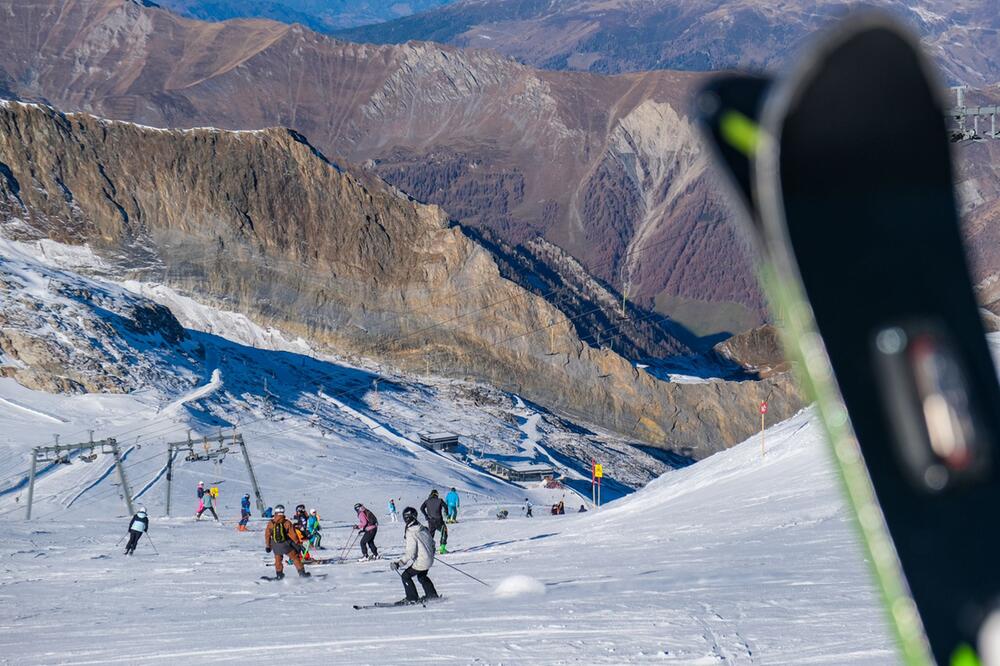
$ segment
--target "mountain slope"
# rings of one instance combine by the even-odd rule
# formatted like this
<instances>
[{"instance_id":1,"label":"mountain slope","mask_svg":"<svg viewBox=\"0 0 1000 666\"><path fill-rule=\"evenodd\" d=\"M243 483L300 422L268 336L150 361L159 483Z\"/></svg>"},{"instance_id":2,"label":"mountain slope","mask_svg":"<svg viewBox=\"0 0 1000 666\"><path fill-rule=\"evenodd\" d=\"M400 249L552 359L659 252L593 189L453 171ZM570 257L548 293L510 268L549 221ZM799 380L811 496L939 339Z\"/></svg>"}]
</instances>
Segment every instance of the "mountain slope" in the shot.
<instances>
[{"instance_id":1,"label":"mountain slope","mask_svg":"<svg viewBox=\"0 0 1000 666\"><path fill-rule=\"evenodd\" d=\"M798 408L799 398L787 375L757 382L666 383L655 378L612 351L582 343L569 319L547 302L503 278L490 255L449 223L440 209L415 203L371 176L347 171L328 161L298 133L281 129L233 133L210 129L166 131L17 103L0 104L0 221L5 235L25 239L49 238L69 244L88 244L120 274L158 280L251 316L264 323L341 351L367 355L407 368L476 378L501 387L512 386L535 402L651 444L701 457L754 431L756 404L770 394L775 415L787 415Z\"/></svg>"},{"instance_id":2,"label":"mountain slope","mask_svg":"<svg viewBox=\"0 0 1000 666\"><path fill-rule=\"evenodd\" d=\"M706 331L697 317L683 322L701 333L738 330L762 321L765 310L743 248L726 223L726 209L707 170L707 157L685 111L699 76L667 72L614 77L538 71L490 53L416 44L394 47L347 44L292 26L263 21L195 22L123 0L77 3L52 0L5 0L0 3L0 33L14 49L0 65L4 85L21 99L45 101L67 111L80 111L162 127L213 126L236 129L288 126L303 132L323 153L366 167L421 201L438 204L463 224L488 228L515 245L540 235L573 255L591 272L636 303L670 314L672 302L722 304L737 313Z\"/></svg>"},{"instance_id":3,"label":"mountain slope","mask_svg":"<svg viewBox=\"0 0 1000 666\"><path fill-rule=\"evenodd\" d=\"M212 0L160 0L157 4L186 17L204 20L218 21L236 18L265 18L288 23L300 23L316 31L330 31L385 21L436 8L455 0L409 0L402 2L395 0Z\"/></svg>"},{"instance_id":4,"label":"mountain slope","mask_svg":"<svg viewBox=\"0 0 1000 666\"><path fill-rule=\"evenodd\" d=\"M410 40L431 40L464 47L489 48L539 67L613 73L654 69L711 70L770 67L789 58L807 37L850 9L842 0L797 0L776 5L758 0L579 0L467 0L400 20L337 33L349 40L399 44ZM894 0L865 3L900 16L920 34L950 81L979 85L1000 81L1000 44L995 3L984 0L921 0L917 2Z\"/></svg>"}]
</instances>

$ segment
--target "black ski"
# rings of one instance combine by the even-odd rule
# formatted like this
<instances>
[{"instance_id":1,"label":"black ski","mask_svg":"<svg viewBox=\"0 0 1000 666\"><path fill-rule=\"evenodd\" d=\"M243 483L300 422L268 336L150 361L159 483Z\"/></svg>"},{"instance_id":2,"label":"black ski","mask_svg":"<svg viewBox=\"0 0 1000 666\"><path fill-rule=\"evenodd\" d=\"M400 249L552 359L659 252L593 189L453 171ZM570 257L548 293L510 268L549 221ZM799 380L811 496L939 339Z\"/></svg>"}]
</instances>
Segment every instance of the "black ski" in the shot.
<instances>
[{"instance_id":1,"label":"black ski","mask_svg":"<svg viewBox=\"0 0 1000 666\"><path fill-rule=\"evenodd\" d=\"M360 610L380 608L400 608L414 606L426 607L427 603L434 603L444 600L443 595L438 597L429 599L425 597L415 601L409 601L403 600L395 602L376 602L372 604L362 605L353 605L354 610Z\"/></svg>"},{"instance_id":2,"label":"black ski","mask_svg":"<svg viewBox=\"0 0 1000 666\"><path fill-rule=\"evenodd\" d=\"M763 241L764 285L784 324L786 346L826 427L908 663L978 663L975 649L984 620L995 611L1000 588L996 565L1000 534L992 528L1000 501L1000 388L984 335L962 245L943 106L916 39L882 16L866 16L846 22L799 62L793 74L742 111L736 134L713 133L711 113L701 111L717 144L735 145L746 159L719 151L729 166L758 239Z\"/></svg>"}]
</instances>

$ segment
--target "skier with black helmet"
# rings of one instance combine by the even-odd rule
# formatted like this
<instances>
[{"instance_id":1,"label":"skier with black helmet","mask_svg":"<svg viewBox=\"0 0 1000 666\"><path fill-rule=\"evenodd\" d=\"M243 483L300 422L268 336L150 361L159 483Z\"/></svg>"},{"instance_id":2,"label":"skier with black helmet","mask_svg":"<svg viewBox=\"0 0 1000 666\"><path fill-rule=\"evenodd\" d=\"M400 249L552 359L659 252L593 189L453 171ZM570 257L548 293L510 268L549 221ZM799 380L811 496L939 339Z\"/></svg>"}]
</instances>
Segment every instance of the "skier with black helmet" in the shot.
<instances>
[{"instance_id":1,"label":"skier with black helmet","mask_svg":"<svg viewBox=\"0 0 1000 666\"><path fill-rule=\"evenodd\" d=\"M145 507L139 507L138 511L133 516L130 521L128 529L129 539L125 549L125 555L133 555L138 542L142 535L148 531L149 521Z\"/></svg>"},{"instance_id":2,"label":"skier with black helmet","mask_svg":"<svg viewBox=\"0 0 1000 666\"><path fill-rule=\"evenodd\" d=\"M421 511L428 521L427 527L432 536L440 530L441 534L440 543L440 553L444 555L447 551L446 547L448 532L445 522L446 510L446 503L440 498L436 489L432 489L428 497L421 505Z\"/></svg>"},{"instance_id":3,"label":"skier with black helmet","mask_svg":"<svg viewBox=\"0 0 1000 666\"><path fill-rule=\"evenodd\" d=\"M265 529L265 550L269 553L274 552L276 579L284 578L283 567L283 560L286 555L291 559L300 576L307 577L311 575L305 569L300 556L300 540L292 522L287 519L284 514L284 506L279 504L274 507L273 517L268 523Z\"/></svg>"},{"instance_id":4,"label":"skier with black helmet","mask_svg":"<svg viewBox=\"0 0 1000 666\"><path fill-rule=\"evenodd\" d=\"M361 503L356 503L353 508L357 513L359 523L355 527L361 534L360 544L363 555L359 561L374 560L379 558L378 550L374 542L378 529L378 520L374 513L368 509Z\"/></svg>"},{"instance_id":5,"label":"skier with black helmet","mask_svg":"<svg viewBox=\"0 0 1000 666\"><path fill-rule=\"evenodd\" d=\"M428 529L419 523L417 511L412 507L406 507L402 513L405 529L404 536L405 554L403 559L392 562L390 566L393 570L400 574L406 597L399 604L420 602L413 579L415 576L420 582L424 592L424 599L438 598L438 594L427 573L434 562L435 553L433 537Z\"/></svg>"}]
</instances>

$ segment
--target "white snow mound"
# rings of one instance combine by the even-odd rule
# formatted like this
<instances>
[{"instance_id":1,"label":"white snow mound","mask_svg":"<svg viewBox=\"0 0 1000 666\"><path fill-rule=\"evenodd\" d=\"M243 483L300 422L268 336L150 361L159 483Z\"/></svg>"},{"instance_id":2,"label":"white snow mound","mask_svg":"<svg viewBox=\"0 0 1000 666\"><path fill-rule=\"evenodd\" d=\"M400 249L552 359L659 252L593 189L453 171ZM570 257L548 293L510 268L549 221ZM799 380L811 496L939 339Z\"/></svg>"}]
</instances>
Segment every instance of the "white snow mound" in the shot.
<instances>
[{"instance_id":1,"label":"white snow mound","mask_svg":"<svg viewBox=\"0 0 1000 666\"><path fill-rule=\"evenodd\" d=\"M502 598L511 598L523 596L536 596L545 594L545 585L537 579L526 575L514 575L508 577L503 580L495 587L494 592L495 596Z\"/></svg>"}]
</instances>

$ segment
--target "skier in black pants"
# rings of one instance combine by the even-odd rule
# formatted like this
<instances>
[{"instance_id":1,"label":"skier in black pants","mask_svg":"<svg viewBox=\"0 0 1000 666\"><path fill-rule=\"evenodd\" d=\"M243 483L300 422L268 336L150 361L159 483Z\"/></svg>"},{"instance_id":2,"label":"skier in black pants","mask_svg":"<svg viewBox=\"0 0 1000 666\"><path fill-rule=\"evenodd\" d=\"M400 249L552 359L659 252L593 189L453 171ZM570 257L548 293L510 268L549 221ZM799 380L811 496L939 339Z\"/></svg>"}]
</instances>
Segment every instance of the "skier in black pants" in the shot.
<instances>
[{"instance_id":1,"label":"skier in black pants","mask_svg":"<svg viewBox=\"0 0 1000 666\"><path fill-rule=\"evenodd\" d=\"M360 544L363 556L359 561L374 560L379 558L378 550L374 542L378 529L378 524L377 517L361 503L357 503L354 508L357 513L359 523L355 528L362 534Z\"/></svg>"},{"instance_id":2,"label":"skier in black pants","mask_svg":"<svg viewBox=\"0 0 1000 666\"><path fill-rule=\"evenodd\" d=\"M424 599L433 599L438 597L438 593L429 577L428 572L434 561L434 541L429 530L419 523L416 509L412 507L406 507L402 514L405 527L405 552L404 559L390 563L390 567L395 571L404 570L400 574L407 598L399 603L413 603L420 601L413 580L414 576L419 580L425 594Z\"/></svg>"},{"instance_id":3,"label":"skier in black pants","mask_svg":"<svg viewBox=\"0 0 1000 666\"><path fill-rule=\"evenodd\" d=\"M421 511L426 518L428 522L427 528L432 536L439 530L441 531L440 548L440 553L443 554L447 553L446 545L447 543L447 527L445 523L446 509L446 505L444 501L439 498L437 489L432 489L428 497L421 506Z\"/></svg>"},{"instance_id":4,"label":"skier in black pants","mask_svg":"<svg viewBox=\"0 0 1000 666\"><path fill-rule=\"evenodd\" d=\"M140 507L130 521L128 530L129 534L129 540L125 549L125 555L133 555L138 542L142 535L148 531L149 522L145 507Z\"/></svg>"}]
</instances>

